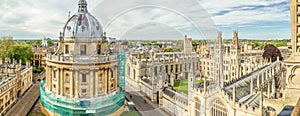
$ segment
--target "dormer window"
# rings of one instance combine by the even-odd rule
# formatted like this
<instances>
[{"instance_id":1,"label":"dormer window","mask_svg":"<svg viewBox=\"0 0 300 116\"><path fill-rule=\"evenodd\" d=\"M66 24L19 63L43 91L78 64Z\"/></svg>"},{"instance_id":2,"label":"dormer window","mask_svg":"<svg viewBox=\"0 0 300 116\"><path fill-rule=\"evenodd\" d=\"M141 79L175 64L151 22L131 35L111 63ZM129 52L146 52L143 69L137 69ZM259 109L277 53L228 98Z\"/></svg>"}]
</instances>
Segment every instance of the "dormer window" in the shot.
<instances>
[{"instance_id":1,"label":"dormer window","mask_svg":"<svg viewBox=\"0 0 300 116\"><path fill-rule=\"evenodd\" d=\"M101 45L97 45L97 54L101 54Z\"/></svg>"},{"instance_id":2,"label":"dormer window","mask_svg":"<svg viewBox=\"0 0 300 116\"><path fill-rule=\"evenodd\" d=\"M65 54L69 54L69 46L67 45L65 45Z\"/></svg>"}]
</instances>

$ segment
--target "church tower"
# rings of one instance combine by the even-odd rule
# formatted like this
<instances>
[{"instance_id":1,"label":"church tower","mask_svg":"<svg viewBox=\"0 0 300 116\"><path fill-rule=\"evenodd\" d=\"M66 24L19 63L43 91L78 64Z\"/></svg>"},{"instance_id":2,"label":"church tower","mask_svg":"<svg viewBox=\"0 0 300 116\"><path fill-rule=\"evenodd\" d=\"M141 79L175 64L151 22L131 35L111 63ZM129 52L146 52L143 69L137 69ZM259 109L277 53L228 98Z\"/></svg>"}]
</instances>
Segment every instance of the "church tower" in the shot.
<instances>
[{"instance_id":1,"label":"church tower","mask_svg":"<svg viewBox=\"0 0 300 116\"><path fill-rule=\"evenodd\" d=\"M285 64L287 68L286 83L287 85L285 89L285 93L284 96L285 98L293 100L294 103L297 103L297 100L300 96L300 20L300 16L298 15L300 11L300 5L298 1L299 0L290 0L290 7L291 27L291 43L288 45L291 45L292 51L292 55L286 61L285 59Z\"/></svg>"},{"instance_id":2,"label":"church tower","mask_svg":"<svg viewBox=\"0 0 300 116\"><path fill-rule=\"evenodd\" d=\"M214 51L214 81L217 85L218 87L222 88L224 84L224 76L223 69L224 71L223 64L223 51L224 53L223 49L224 49L222 37L222 32L218 32L218 36L215 44Z\"/></svg>"},{"instance_id":3,"label":"church tower","mask_svg":"<svg viewBox=\"0 0 300 116\"><path fill-rule=\"evenodd\" d=\"M189 55L191 55L193 51L192 38L188 38L186 34L184 40L184 54Z\"/></svg>"},{"instance_id":4,"label":"church tower","mask_svg":"<svg viewBox=\"0 0 300 116\"><path fill-rule=\"evenodd\" d=\"M235 31L233 33L233 38L231 43L230 52L230 76L228 80L231 81L229 80L235 79L239 77L240 77L241 73L240 75L240 65L239 67L240 61L239 63L240 59L239 61L240 52L240 48L238 40L238 33L239 32Z\"/></svg>"}]
</instances>

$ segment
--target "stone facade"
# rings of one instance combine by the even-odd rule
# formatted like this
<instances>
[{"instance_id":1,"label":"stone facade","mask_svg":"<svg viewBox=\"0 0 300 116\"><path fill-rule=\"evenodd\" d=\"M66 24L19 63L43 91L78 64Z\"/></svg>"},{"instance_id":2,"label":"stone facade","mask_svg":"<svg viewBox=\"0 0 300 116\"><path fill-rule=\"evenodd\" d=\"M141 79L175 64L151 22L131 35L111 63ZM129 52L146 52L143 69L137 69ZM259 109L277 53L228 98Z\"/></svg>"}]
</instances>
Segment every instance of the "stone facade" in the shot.
<instances>
[{"instance_id":1,"label":"stone facade","mask_svg":"<svg viewBox=\"0 0 300 116\"><path fill-rule=\"evenodd\" d=\"M34 54L33 60L32 60L33 62L33 66L44 67L46 66L46 63L44 58L46 55L47 51L45 47L34 47L33 46L32 51Z\"/></svg>"},{"instance_id":2,"label":"stone facade","mask_svg":"<svg viewBox=\"0 0 300 116\"><path fill-rule=\"evenodd\" d=\"M32 67L30 66L30 62L27 62L25 66L23 65L21 65L20 61L19 63L15 60L6 59L4 63L3 64L1 60L0 63L0 115L2 115L4 114L12 107L19 97L20 97L31 87L33 78L32 73Z\"/></svg>"},{"instance_id":3,"label":"stone facade","mask_svg":"<svg viewBox=\"0 0 300 116\"><path fill-rule=\"evenodd\" d=\"M284 76L284 64L279 60L273 63L267 61L267 59L263 59L262 54L263 52L259 50L254 50L246 43L247 49L242 49L241 45L238 41L238 33L235 31L230 45L223 44L222 35L221 31L218 33L218 37L214 46L210 46L204 44L199 47L200 51L194 52L187 54L183 52L160 53L156 53L152 51L140 53L134 51L128 54L127 65L127 72L126 81L128 86L137 90L143 93L154 102L158 103L161 108L173 115L177 115L184 116L188 115L192 116L205 115L203 114L217 116L223 115L225 116L238 115L259 115L274 112L266 108L271 106L267 100L275 98L281 98L280 94L282 93L282 85L279 84ZM174 82L179 81L180 80L189 80L188 91L188 95L174 90L173 89ZM200 84L196 84L196 80L202 80ZM275 108L275 113L281 111ZM147 56L142 58L141 56Z\"/></svg>"},{"instance_id":4,"label":"stone facade","mask_svg":"<svg viewBox=\"0 0 300 116\"><path fill-rule=\"evenodd\" d=\"M64 32L60 34L58 49L53 53L47 54L45 58L46 60L46 82L42 83L40 91L41 93L41 103L45 113L51 115L117 115L121 114L124 108L124 103L125 97L124 91L118 84L118 71L118 62L117 53L113 52L108 48L107 43L108 42L107 38L103 33L100 24L95 17L90 14L87 9L87 4L85 0L79 0L79 8L77 13L69 19L64 28ZM56 110L58 108L62 109L60 111ZM99 104L103 104L100 107Z\"/></svg>"},{"instance_id":5,"label":"stone facade","mask_svg":"<svg viewBox=\"0 0 300 116\"><path fill-rule=\"evenodd\" d=\"M284 97L287 99L291 99L294 106L296 104L298 99L300 96L300 52L300 44L299 46L300 40L300 28L299 24L300 20L300 16L298 15L300 11L300 5L298 0L290 0L290 4L291 22L291 41L290 45L292 46L292 52L291 57L289 57L286 61L285 59L285 63L287 67L286 83L287 85L285 89Z\"/></svg>"},{"instance_id":6,"label":"stone facade","mask_svg":"<svg viewBox=\"0 0 300 116\"><path fill-rule=\"evenodd\" d=\"M163 103L163 89L167 87L172 87L176 81L184 80L188 79L188 78L185 72L192 69L198 72L198 76L200 75L199 56L194 52L192 52L192 39L185 36L184 41L184 45L186 49L182 52L166 52L156 53L155 50L152 50L141 53L140 51L133 51L129 52L127 57L126 76L126 83L128 87L133 88L144 93L154 102L161 104Z\"/></svg>"},{"instance_id":7,"label":"stone facade","mask_svg":"<svg viewBox=\"0 0 300 116\"><path fill-rule=\"evenodd\" d=\"M173 86L175 81L183 80L187 79L184 72L191 69L192 68L196 70L199 70L199 63L198 65L199 60L198 57L194 52L193 55L186 55L183 53L178 52L174 52L172 53L152 53L152 57L149 59L142 59L138 58L139 54L140 53L134 54L136 53L130 53L127 60L127 71L126 80L127 86L129 86L143 92L147 94L152 101L158 101L157 96L159 96L160 92L164 87Z\"/></svg>"},{"instance_id":8,"label":"stone facade","mask_svg":"<svg viewBox=\"0 0 300 116\"><path fill-rule=\"evenodd\" d=\"M229 44L224 44L222 48L223 56L223 66L224 81L227 82L236 79L257 69L257 65L261 62L264 60L261 56L262 56L263 52L262 50L258 50L252 49L248 43L243 44L238 42L238 32L234 30L232 42ZM213 49L217 46L208 45L204 43L198 47L197 51L201 56L199 63L201 68L202 75L206 77L214 77L213 69L214 69L215 56L214 55L216 51ZM244 48L247 47L247 50L241 48Z\"/></svg>"},{"instance_id":9,"label":"stone facade","mask_svg":"<svg viewBox=\"0 0 300 116\"><path fill-rule=\"evenodd\" d=\"M191 55L193 51L192 40L192 38L188 38L186 34L185 36L184 41L184 53L188 55Z\"/></svg>"}]
</instances>

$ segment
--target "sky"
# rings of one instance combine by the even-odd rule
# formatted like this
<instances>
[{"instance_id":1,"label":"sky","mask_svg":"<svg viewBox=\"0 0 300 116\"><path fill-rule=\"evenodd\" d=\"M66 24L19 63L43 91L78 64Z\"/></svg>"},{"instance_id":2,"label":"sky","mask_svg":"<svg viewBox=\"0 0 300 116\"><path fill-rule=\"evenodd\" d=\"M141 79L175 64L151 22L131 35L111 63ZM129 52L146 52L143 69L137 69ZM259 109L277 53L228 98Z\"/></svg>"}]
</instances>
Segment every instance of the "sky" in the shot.
<instances>
[{"instance_id":1,"label":"sky","mask_svg":"<svg viewBox=\"0 0 300 116\"><path fill-rule=\"evenodd\" d=\"M183 39L185 34L196 40L205 40L216 39L217 31L223 31L223 39L231 39L233 35L233 30L239 30L239 39L283 39L290 38L290 25L289 0L125 0L87 0L89 12L97 18L102 26L104 31L110 36L123 40L139 39L140 40L174 40ZM0 0L0 36L12 36L16 39L40 39L46 37L57 39L64 26L68 19L68 14L73 15L76 13L78 6L78 0Z\"/></svg>"}]
</instances>

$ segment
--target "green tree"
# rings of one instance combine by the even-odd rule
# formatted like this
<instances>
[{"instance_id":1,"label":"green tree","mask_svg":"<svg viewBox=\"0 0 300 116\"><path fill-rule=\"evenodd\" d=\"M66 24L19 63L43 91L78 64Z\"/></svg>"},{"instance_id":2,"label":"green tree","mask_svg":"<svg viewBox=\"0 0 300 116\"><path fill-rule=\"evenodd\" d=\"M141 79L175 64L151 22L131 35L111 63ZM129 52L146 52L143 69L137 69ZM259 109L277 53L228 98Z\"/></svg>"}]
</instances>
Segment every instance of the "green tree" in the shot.
<instances>
[{"instance_id":1,"label":"green tree","mask_svg":"<svg viewBox=\"0 0 300 116\"><path fill-rule=\"evenodd\" d=\"M265 41L264 43L260 44L259 47L260 49L264 49L267 44Z\"/></svg>"},{"instance_id":2,"label":"green tree","mask_svg":"<svg viewBox=\"0 0 300 116\"><path fill-rule=\"evenodd\" d=\"M36 40L35 42L34 40L33 46L36 47L41 45L42 43L42 41L40 40Z\"/></svg>"},{"instance_id":3,"label":"green tree","mask_svg":"<svg viewBox=\"0 0 300 116\"><path fill-rule=\"evenodd\" d=\"M224 41L224 44L230 44L230 41Z\"/></svg>"},{"instance_id":4,"label":"green tree","mask_svg":"<svg viewBox=\"0 0 300 116\"><path fill-rule=\"evenodd\" d=\"M46 70L42 67L33 67L32 71L33 69L33 73L41 73L45 71Z\"/></svg>"},{"instance_id":5,"label":"green tree","mask_svg":"<svg viewBox=\"0 0 300 116\"><path fill-rule=\"evenodd\" d=\"M152 44L153 46L157 46L161 48L162 46L162 44L157 42L158 41L153 41Z\"/></svg>"},{"instance_id":6,"label":"green tree","mask_svg":"<svg viewBox=\"0 0 300 116\"><path fill-rule=\"evenodd\" d=\"M3 60L5 57L8 57L10 49L10 47L14 44L13 39L13 37L11 36L2 36L0 40L0 56Z\"/></svg>"},{"instance_id":7,"label":"green tree","mask_svg":"<svg viewBox=\"0 0 300 116\"><path fill-rule=\"evenodd\" d=\"M175 51L171 48L166 48L165 47L164 52L173 52Z\"/></svg>"},{"instance_id":8,"label":"green tree","mask_svg":"<svg viewBox=\"0 0 300 116\"><path fill-rule=\"evenodd\" d=\"M253 42L252 47L255 48L259 46L259 43L257 42Z\"/></svg>"},{"instance_id":9,"label":"green tree","mask_svg":"<svg viewBox=\"0 0 300 116\"><path fill-rule=\"evenodd\" d=\"M22 63L25 64L27 60L31 60L33 56L33 53L31 49L32 48L31 45L27 44L21 44L15 43L15 44L11 46L9 53L9 56L11 59L22 60Z\"/></svg>"},{"instance_id":10,"label":"green tree","mask_svg":"<svg viewBox=\"0 0 300 116\"><path fill-rule=\"evenodd\" d=\"M48 47L49 46L53 46L54 44L51 40L47 40Z\"/></svg>"}]
</instances>

